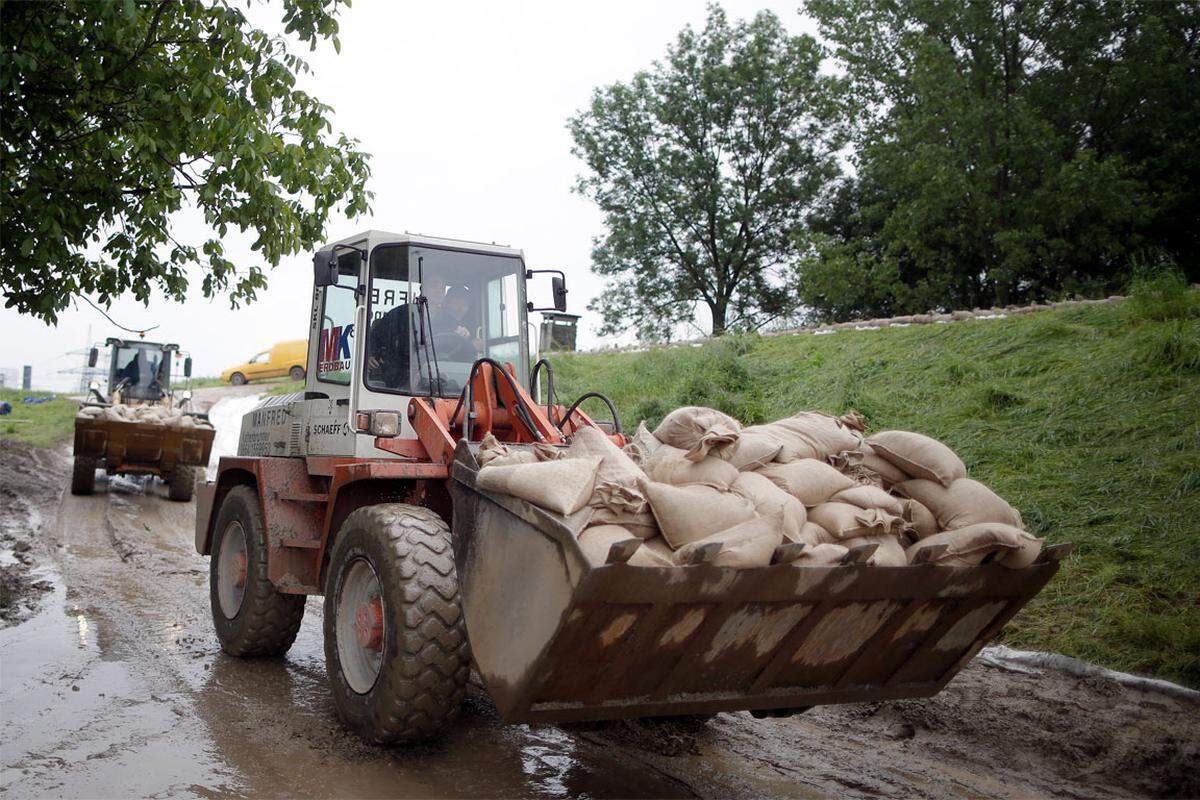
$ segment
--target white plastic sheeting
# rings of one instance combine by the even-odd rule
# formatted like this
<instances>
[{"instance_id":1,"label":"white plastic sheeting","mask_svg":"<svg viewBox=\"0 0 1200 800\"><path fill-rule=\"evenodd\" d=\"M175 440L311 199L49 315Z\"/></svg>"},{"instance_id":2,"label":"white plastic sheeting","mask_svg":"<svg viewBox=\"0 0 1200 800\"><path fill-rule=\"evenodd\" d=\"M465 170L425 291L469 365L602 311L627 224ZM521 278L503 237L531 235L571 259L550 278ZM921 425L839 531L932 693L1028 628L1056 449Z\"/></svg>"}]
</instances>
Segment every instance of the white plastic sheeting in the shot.
<instances>
[{"instance_id":1,"label":"white plastic sheeting","mask_svg":"<svg viewBox=\"0 0 1200 800\"><path fill-rule=\"evenodd\" d=\"M1066 655L1036 651L1017 650L1001 645L994 645L983 649L977 658L985 664L1015 672L1037 676L1048 670L1055 670L1079 677L1098 677L1112 680L1125 687L1150 692L1156 692L1195 702L1200 701L1200 692L1165 680L1148 678L1111 670Z\"/></svg>"}]
</instances>

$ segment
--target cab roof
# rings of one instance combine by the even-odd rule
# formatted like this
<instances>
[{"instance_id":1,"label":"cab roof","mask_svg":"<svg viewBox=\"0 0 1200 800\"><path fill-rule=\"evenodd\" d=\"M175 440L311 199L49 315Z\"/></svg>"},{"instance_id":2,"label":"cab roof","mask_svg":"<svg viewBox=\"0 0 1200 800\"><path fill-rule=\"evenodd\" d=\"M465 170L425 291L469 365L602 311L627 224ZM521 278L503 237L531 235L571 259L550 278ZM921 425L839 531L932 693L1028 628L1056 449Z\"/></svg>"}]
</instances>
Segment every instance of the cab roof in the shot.
<instances>
[{"instance_id":1,"label":"cab roof","mask_svg":"<svg viewBox=\"0 0 1200 800\"><path fill-rule=\"evenodd\" d=\"M382 244L403 244L407 243L513 257L523 259L523 251L506 245L416 234L407 232L397 233L373 229L369 229L354 235L329 242L330 245L339 244L365 246L370 249Z\"/></svg>"}]
</instances>

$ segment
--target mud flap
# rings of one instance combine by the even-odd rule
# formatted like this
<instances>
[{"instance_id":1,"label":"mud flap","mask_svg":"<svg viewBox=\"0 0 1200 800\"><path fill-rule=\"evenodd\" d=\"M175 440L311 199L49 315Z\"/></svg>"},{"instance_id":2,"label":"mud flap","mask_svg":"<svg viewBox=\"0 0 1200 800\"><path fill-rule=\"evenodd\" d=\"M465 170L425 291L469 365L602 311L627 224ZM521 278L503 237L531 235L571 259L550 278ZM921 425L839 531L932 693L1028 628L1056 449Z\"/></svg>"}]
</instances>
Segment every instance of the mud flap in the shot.
<instances>
[{"instance_id":1,"label":"mud flap","mask_svg":"<svg viewBox=\"0 0 1200 800\"><path fill-rule=\"evenodd\" d=\"M856 564L832 567L802 567L787 563L748 570L702 565L652 569L617 563L596 567L586 563L575 540L587 517L561 518L513 497L485 493L475 488L476 463L470 446L460 442L452 474L454 548L468 634L477 669L505 721L562 721L794 708L825 704L930 696L940 690L1054 576L1059 564L1050 559L1018 571L995 565L966 568L934 566L879 567Z\"/></svg>"}]
</instances>

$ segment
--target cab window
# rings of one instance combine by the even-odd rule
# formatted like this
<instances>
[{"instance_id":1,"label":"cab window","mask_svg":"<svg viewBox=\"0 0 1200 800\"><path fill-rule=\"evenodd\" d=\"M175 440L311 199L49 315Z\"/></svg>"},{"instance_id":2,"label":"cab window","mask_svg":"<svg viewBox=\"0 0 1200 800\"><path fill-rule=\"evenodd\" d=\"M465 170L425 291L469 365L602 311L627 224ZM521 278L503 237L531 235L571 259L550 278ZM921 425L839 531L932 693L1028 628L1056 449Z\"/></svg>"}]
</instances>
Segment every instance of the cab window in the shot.
<instances>
[{"instance_id":1,"label":"cab window","mask_svg":"<svg viewBox=\"0 0 1200 800\"><path fill-rule=\"evenodd\" d=\"M338 286L343 288L325 287L320 333L318 342L316 378L320 381L344 385L349 385L351 378L351 361L355 331L356 297L354 291L347 291L358 286L360 258L357 252L346 252L338 258Z\"/></svg>"}]
</instances>

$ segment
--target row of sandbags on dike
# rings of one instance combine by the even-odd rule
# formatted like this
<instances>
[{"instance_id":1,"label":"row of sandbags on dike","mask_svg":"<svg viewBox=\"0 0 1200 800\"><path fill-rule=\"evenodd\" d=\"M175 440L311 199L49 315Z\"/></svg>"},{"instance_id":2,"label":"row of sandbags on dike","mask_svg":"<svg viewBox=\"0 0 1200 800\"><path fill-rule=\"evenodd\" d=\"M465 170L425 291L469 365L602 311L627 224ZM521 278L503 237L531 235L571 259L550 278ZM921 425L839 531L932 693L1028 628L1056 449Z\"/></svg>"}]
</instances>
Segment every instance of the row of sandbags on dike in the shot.
<instances>
[{"instance_id":1,"label":"row of sandbags on dike","mask_svg":"<svg viewBox=\"0 0 1200 800\"><path fill-rule=\"evenodd\" d=\"M580 429L566 448L538 444L529 449L508 448L488 435L480 447L478 485L482 490L512 495L557 514L587 516L578 541L588 561L597 565L609 562L615 550L634 551L627 564L650 567L680 566L705 562L728 567L759 567L783 560L799 566L827 566L846 562L849 554L873 551L866 563L885 567L927 562L964 567L992 561L1013 569L1032 565L1044 541L1026 532L1019 512L989 488L968 477L964 463L946 444L912 431L883 431L867 437L862 417L856 413L838 416L810 410L767 424L744 426L730 416L711 408L685 407L671 412L652 433L643 422L623 450L598 429Z\"/></svg>"},{"instance_id":2,"label":"row of sandbags on dike","mask_svg":"<svg viewBox=\"0 0 1200 800\"><path fill-rule=\"evenodd\" d=\"M179 428L213 428L206 419L189 415L177 409L159 405L135 405L115 404L110 406L82 406L76 415L76 419L91 420L102 420Z\"/></svg>"}]
</instances>

